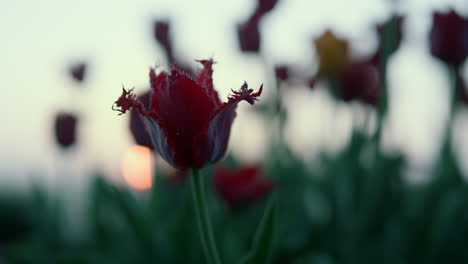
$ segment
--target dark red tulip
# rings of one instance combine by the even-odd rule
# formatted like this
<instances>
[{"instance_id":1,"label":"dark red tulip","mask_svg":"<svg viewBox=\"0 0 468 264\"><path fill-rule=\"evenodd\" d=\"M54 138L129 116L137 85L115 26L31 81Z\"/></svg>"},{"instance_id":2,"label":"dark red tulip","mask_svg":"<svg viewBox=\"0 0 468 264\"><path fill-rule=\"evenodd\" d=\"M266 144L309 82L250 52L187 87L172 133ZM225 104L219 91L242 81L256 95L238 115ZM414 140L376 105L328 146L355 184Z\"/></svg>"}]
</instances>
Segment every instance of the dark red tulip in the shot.
<instances>
[{"instance_id":1,"label":"dark red tulip","mask_svg":"<svg viewBox=\"0 0 468 264\"><path fill-rule=\"evenodd\" d=\"M258 0L258 2L256 12L260 13L262 15L266 14L266 13L271 11L276 5L278 2L278 0Z\"/></svg>"},{"instance_id":2,"label":"dark red tulip","mask_svg":"<svg viewBox=\"0 0 468 264\"><path fill-rule=\"evenodd\" d=\"M338 83L339 87L338 96L345 101L351 101L356 100L371 105L375 105L378 103L379 87L380 84L378 70L373 64L366 61L359 61L357 62L353 62L340 74Z\"/></svg>"},{"instance_id":3,"label":"dark red tulip","mask_svg":"<svg viewBox=\"0 0 468 264\"><path fill-rule=\"evenodd\" d=\"M260 34L259 25L259 17L253 17L246 22L246 23L238 25L237 31L240 50L243 52L258 53L260 49L261 38Z\"/></svg>"},{"instance_id":4,"label":"dark red tulip","mask_svg":"<svg viewBox=\"0 0 468 264\"><path fill-rule=\"evenodd\" d=\"M139 145L145 146L149 148L154 149L151 139L141 118L137 111L131 111L130 122L130 130L135 142ZM142 103L145 110L150 108L150 98L151 94L149 91L137 97Z\"/></svg>"},{"instance_id":5,"label":"dark red tulip","mask_svg":"<svg viewBox=\"0 0 468 264\"><path fill-rule=\"evenodd\" d=\"M156 40L164 49L168 58L168 59L171 63L174 61L174 57L171 38L170 35L170 25L168 21L155 21L154 24L154 36Z\"/></svg>"},{"instance_id":6,"label":"dark red tulip","mask_svg":"<svg viewBox=\"0 0 468 264\"><path fill-rule=\"evenodd\" d=\"M78 63L80 64L72 65L70 68L70 73L73 79L78 82L83 82L85 78L86 74L86 70L87 68L85 63Z\"/></svg>"},{"instance_id":7,"label":"dark red tulip","mask_svg":"<svg viewBox=\"0 0 468 264\"><path fill-rule=\"evenodd\" d=\"M56 142L64 149L66 149L73 146L76 140L76 129L78 118L74 114L68 113L59 113L56 117L54 125L55 135Z\"/></svg>"},{"instance_id":8,"label":"dark red tulip","mask_svg":"<svg viewBox=\"0 0 468 264\"><path fill-rule=\"evenodd\" d=\"M251 204L271 192L274 186L273 182L268 178L262 175L260 166L250 166L237 169L233 169L223 166L219 166L214 172L213 181L214 179L214 185L218 193L228 204L232 208L237 208Z\"/></svg>"},{"instance_id":9,"label":"dark red tulip","mask_svg":"<svg viewBox=\"0 0 468 264\"><path fill-rule=\"evenodd\" d=\"M401 44L403 37L403 29L404 17L400 15L393 15L390 19L385 22L381 24L377 25L375 29L378 37L378 42L377 49L374 55L371 60L376 66L379 66L382 57L384 52L386 52L388 57L394 54L399 48Z\"/></svg>"},{"instance_id":10,"label":"dark red tulip","mask_svg":"<svg viewBox=\"0 0 468 264\"><path fill-rule=\"evenodd\" d=\"M209 164L213 164L222 158L226 150L230 134L230 129L235 117L237 104L243 99L253 105L262 92L262 87L255 93L244 84L238 91L233 91L232 95L228 97L228 102L222 103L213 86L212 73L213 60L200 60L203 67L194 78L173 66L171 73L162 72L157 74L154 69L150 69L150 80L152 91L150 110L145 110L143 104L131 91L123 89L123 93L115 103L121 114L133 108L140 113L151 137L154 146L165 160L174 167L179 169L202 168Z\"/></svg>"},{"instance_id":11,"label":"dark red tulip","mask_svg":"<svg viewBox=\"0 0 468 264\"><path fill-rule=\"evenodd\" d=\"M453 10L446 14L437 12L433 13L433 22L429 37L430 41L430 51L432 55L446 63L457 67L461 65L468 55L468 20L465 18L460 16Z\"/></svg>"},{"instance_id":12,"label":"dark red tulip","mask_svg":"<svg viewBox=\"0 0 468 264\"><path fill-rule=\"evenodd\" d=\"M275 73L277 80L286 81L289 79L289 68L287 66L283 65L279 65L275 67Z\"/></svg>"}]
</instances>

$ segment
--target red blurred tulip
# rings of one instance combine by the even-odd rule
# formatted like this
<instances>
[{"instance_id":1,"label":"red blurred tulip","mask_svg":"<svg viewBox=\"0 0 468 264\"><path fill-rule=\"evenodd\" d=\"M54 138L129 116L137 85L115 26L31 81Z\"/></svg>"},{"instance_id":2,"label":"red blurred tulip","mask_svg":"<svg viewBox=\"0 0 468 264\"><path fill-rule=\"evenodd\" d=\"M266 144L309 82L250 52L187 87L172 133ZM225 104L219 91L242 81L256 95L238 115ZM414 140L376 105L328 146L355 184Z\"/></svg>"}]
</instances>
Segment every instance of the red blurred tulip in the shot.
<instances>
[{"instance_id":1,"label":"red blurred tulip","mask_svg":"<svg viewBox=\"0 0 468 264\"><path fill-rule=\"evenodd\" d=\"M461 65L468 55L468 19L461 17L453 10L446 14L435 12L433 15L433 22L429 37L430 41L430 48L431 54L446 63L457 67Z\"/></svg>"},{"instance_id":2,"label":"red blurred tulip","mask_svg":"<svg viewBox=\"0 0 468 264\"><path fill-rule=\"evenodd\" d=\"M83 82L85 78L86 74L86 71L87 67L85 63L78 63L80 64L72 65L70 68L70 73L73 79L78 82Z\"/></svg>"},{"instance_id":3,"label":"red blurred tulip","mask_svg":"<svg viewBox=\"0 0 468 264\"><path fill-rule=\"evenodd\" d=\"M220 196L226 201L231 208L236 208L253 203L271 192L274 186L273 182L268 178L261 174L261 168L258 166L243 167L238 169L233 169L223 166L219 166L214 172L213 178L215 187Z\"/></svg>"},{"instance_id":4,"label":"red blurred tulip","mask_svg":"<svg viewBox=\"0 0 468 264\"><path fill-rule=\"evenodd\" d=\"M287 66L283 65L277 65L275 68L275 73L277 80L286 81L289 79L289 68Z\"/></svg>"},{"instance_id":5,"label":"red blurred tulip","mask_svg":"<svg viewBox=\"0 0 468 264\"><path fill-rule=\"evenodd\" d=\"M122 94L115 104L120 109L115 109L123 113L134 108L140 113L151 137L154 145L163 158L174 167L179 169L196 168L202 168L221 159L227 148L232 123L236 114L235 110L240 101L245 100L253 105L260 95L263 87L257 92L253 94L253 89L248 89L247 84L242 85L239 91L233 91L227 103L222 103L213 87L212 76L212 60L201 60L202 67L195 79L173 66L170 74L163 72L156 74L155 69L150 70L150 81L152 89L151 105L148 111L144 110L143 103L131 92L124 89Z\"/></svg>"},{"instance_id":6,"label":"red blurred tulip","mask_svg":"<svg viewBox=\"0 0 468 264\"><path fill-rule=\"evenodd\" d=\"M55 135L56 142L64 149L71 147L75 143L76 139L76 129L78 118L74 114L68 113L58 113L56 117L54 125Z\"/></svg>"},{"instance_id":7,"label":"red blurred tulip","mask_svg":"<svg viewBox=\"0 0 468 264\"><path fill-rule=\"evenodd\" d=\"M131 111L130 122L130 130L135 142L139 145L145 146L151 149L155 149L151 141L150 135L148 133L141 117L137 111ZM142 103L145 110L150 108L150 99L151 93L147 92L137 97Z\"/></svg>"},{"instance_id":8,"label":"red blurred tulip","mask_svg":"<svg viewBox=\"0 0 468 264\"><path fill-rule=\"evenodd\" d=\"M371 105L376 105L378 102L378 95L380 82L377 68L371 63L364 61L360 61L356 62L352 62L346 70L340 74L338 83L339 87L338 96L345 101L351 101L356 100Z\"/></svg>"}]
</instances>

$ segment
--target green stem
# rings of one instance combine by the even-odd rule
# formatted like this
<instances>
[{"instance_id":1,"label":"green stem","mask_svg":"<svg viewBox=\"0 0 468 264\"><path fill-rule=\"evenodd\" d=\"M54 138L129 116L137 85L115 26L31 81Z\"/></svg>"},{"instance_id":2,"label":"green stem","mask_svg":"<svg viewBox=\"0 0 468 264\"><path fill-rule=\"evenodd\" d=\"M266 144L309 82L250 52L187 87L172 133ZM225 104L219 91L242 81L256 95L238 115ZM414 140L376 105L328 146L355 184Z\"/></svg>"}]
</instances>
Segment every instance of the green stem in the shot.
<instances>
[{"instance_id":1,"label":"green stem","mask_svg":"<svg viewBox=\"0 0 468 264\"><path fill-rule=\"evenodd\" d=\"M202 244L205 255L209 263L214 264L220 264L222 263L216 246L212 227L208 213L205 196L205 190L202 176L200 174L198 169L192 169L193 174L191 178L191 186L196 216L200 234Z\"/></svg>"},{"instance_id":2,"label":"green stem","mask_svg":"<svg viewBox=\"0 0 468 264\"><path fill-rule=\"evenodd\" d=\"M458 80L459 71L458 67L454 66L448 66L448 71L450 78L451 91L451 95L450 100L451 100L450 105L450 118L452 118L448 120L452 121L454 115L458 104L458 99L459 95L458 84L459 78Z\"/></svg>"},{"instance_id":3,"label":"green stem","mask_svg":"<svg viewBox=\"0 0 468 264\"><path fill-rule=\"evenodd\" d=\"M458 77L459 71L458 67L452 66L447 67L450 80L450 84L451 88L450 93L450 106L449 113L445 135L445 139L443 143L442 150L442 156L452 151L451 141L456 109L457 109L458 103L459 92L458 88Z\"/></svg>"}]
</instances>

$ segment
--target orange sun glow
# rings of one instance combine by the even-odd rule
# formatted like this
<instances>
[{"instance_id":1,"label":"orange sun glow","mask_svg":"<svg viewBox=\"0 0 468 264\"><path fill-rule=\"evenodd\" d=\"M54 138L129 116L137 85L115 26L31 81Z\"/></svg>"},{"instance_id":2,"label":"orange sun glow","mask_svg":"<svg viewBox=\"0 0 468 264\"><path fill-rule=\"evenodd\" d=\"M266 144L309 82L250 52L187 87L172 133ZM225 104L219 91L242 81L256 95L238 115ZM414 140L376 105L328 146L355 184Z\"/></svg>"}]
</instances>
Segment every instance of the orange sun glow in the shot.
<instances>
[{"instance_id":1,"label":"orange sun glow","mask_svg":"<svg viewBox=\"0 0 468 264\"><path fill-rule=\"evenodd\" d=\"M153 167L154 163L152 153L150 149L144 146L138 145L134 145L128 149L123 158L121 167L123 176L126 182L133 188L139 190L145 190L151 188L153 179Z\"/></svg>"}]
</instances>

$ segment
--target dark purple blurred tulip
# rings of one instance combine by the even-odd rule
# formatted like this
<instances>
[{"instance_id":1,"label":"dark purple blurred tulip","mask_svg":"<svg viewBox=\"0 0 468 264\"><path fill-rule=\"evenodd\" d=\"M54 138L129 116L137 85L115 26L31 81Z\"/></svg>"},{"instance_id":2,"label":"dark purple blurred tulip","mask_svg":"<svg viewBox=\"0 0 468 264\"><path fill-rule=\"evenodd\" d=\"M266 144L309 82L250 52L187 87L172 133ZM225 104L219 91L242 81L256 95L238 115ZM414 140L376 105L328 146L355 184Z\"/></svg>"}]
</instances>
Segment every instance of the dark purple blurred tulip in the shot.
<instances>
[{"instance_id":1,"label":"dark purple blurred tulip","mask_svg":"<svg viewBox=\"0 0 468 264\"><path fill-rule=\"evenodd\" d=\"M80 63L78 64L72 65L70 68L70 73L73 79L78 82L83 82L86 76L86 73L87 67L85 63Z\"/></svg>"},{"instance_id":2,"label":"dark purple blurred tulip","mask_svg":"<svg viewBox=\"0 0 468 264\"><path fill-rule=\"evenodd\" d=\"M174 56L173 52L172 41L170 35L170 25L168 21L162 20L158 20L154 22L154 36L157 42L162 46L165 51L169 61L171 64L174 60Z\"/></svg>"},{"instance_id":3,"label":"dark purple blurred tulip","mask_svg":"<svg viewBox=\"0 0 468 264\"><path fill-rule=\"evenodd\" d=\"M78 119L74 114L68 113L58 113L56 117L54 126L55 132L55 137L57 144L64 149L66 149L74 145L76 141L76 130Z\"/></svg>"},{"instance_id":4,"label":"dark purple blurred tulip","mask_svg":"<svg viewBox=\"0 0 468 264\"><path fill-rule=\"evenodd\" d=\"M377 68L373 64L366 61L359 61L357 62L352 62L350 66L346 70L342 72L339 78L339 97L346 102L356 100L366 104L375 106L378 102L379 88L380 82Z\"/></svg>"},{"instance_id":5,"label":"dark purple blurred tulip","mask_svg":"<svg viewBox=\"0 0 468 264\"><path fill-rule=\"evenodd\" d=\"M237 31L238 35L239 47L242 52L258 53L260 49L261 38L260 34L259 25L259 17L253 17L246 22L246 23L238 25Z\"/></svg>"},{"instance_id":6,"label":"dark purple blurred tulip","mask_svg":"<svg viewBox=\"0 0 468 264\"><path fill-rule=\"evenodd\" d=\"M289 70L288 66L284 65L277 65L275 68L275 73L277 80L286 81L289 79Z\"/></svg>"},{"instance_id":7,"label":"dark purple blurred tulip","mask_svg":"<svg viewBox=\"0 0 468 264\"><path fill-rule=\"evenodd\" d=\"M256 12L260 13L262 15L266 14L266 13L271 11L276 5L278 2L278 0L258 0L258 2Z\"/></svg>"},{"instance_id":8,"label":"dark purple blurred tulip","mask_svg":"<svg viewBox=\"0 0 468 264\"><path fill-rule=\"evenodd\" d=\"M465 18L460 16L453 10L446 14L437 12L433 13L433 22L429 37L430 43L430 51L432 55L446 63L457 67L461 65L468 55L468 20Z\"/></svg>"}]
</instances>

